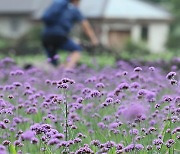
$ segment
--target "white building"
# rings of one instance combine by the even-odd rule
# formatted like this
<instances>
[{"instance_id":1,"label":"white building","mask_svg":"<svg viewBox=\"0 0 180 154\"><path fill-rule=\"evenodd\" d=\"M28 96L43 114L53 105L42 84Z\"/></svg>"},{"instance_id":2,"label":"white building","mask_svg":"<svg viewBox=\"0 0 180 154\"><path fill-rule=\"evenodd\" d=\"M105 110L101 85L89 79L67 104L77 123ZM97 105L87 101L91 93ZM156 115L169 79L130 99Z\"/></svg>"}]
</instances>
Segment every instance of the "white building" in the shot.
<instances>
[{"instance_id":1,"label":"white building","mask_svg":"<svg viewBox=\"0 0 180 154\"><path fill-rule=\"evenodd\" d=\"M162 8L156 5L139 0L82 0L80 8L86 17L94 24L100 40L104 44L109 46L114 47L122 48L129 38L130 39L135 42L139 42L142 41L146 43L148 47L151 51L156 52L164 51L166 43L168 37L170 21L172 20L171 14Z\"/></svg>"},{"instance_id":2,"label":"white building","mask_svg":"<svg viewBox=\"0 0 180 154\"><path fill-rule=\"evenodd\" d=\"M41 16L45 9L49 6L52 1L53 0L0 0L0 36L14 39L18 38L22 36L29 31L30 28L35 24L37 20L39 20Z\"/></svg>"},{"instance_id":3,"label":"white building","mask_svg":"<svg viewBox=\"0 0 180 154\"><path fill-rule=\"evenodd\" d=\"M169 27L170 22L172 19L170 13L158 6L145 2L141 0L81 0L80 8L83 13L92 23L101 42L106 45L119 48L122 48L129 38L135 42L139 42L143 40L147 45L151 51L156 52L163 51L168 37ZM53 0L0 0L0 36L11 38L18 38L24 35L41 17L44 11L50 4Z\"/></svg>"}]
</instances>

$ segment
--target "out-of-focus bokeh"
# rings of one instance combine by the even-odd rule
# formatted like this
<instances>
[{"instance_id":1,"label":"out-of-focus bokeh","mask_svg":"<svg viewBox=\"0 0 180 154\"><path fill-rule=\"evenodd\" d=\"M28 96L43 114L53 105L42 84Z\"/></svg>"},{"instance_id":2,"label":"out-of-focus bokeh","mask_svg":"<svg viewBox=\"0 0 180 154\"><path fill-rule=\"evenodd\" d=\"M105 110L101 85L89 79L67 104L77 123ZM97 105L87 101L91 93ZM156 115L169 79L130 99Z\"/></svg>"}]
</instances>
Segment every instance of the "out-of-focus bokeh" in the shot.
<instances>
[{"instance_id":1,"label":"out-of-focus bokeh","mask_svg":"<svg viewBox=\"0 0 180 154\"><path fill-rule=\"evenodd\" d=\"M169 1L171 0L81 0L80 9L93 26L103 48L98 50L99 57L108 63L107 58L111 56L110 60L123 59L135 59L152 60L160 58L166 60L179 56L180 43L180 0ZM41 33L42 27L41 16L46 9L52 2L52 0L0 0L0 56L11 56L24 55L38 57L44 56L43 49L41 45ZM82 42L86 39L82 32L80 27L77 25L72 32L72 36ZM84 52L85 58L89 53L89 51Z\"/></svg>"}]
</instances>

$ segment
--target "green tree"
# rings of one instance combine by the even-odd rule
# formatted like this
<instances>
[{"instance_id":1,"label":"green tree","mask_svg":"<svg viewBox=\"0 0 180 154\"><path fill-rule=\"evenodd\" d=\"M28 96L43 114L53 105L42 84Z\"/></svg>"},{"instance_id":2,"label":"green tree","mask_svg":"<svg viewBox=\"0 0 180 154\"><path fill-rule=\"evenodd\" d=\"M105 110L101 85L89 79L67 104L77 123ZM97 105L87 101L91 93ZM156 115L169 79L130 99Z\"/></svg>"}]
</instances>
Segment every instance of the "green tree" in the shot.
<instances>
[{"instance_id":1,"label":"green tree","mask_svg":"<svg viewBox=\"0 0 180 154\"><path fill-rule=\"evenodd\" d=\"M168 1L170 0L144 0L144 1L157 3L163 3Z\"/></svg>"},{"instance_id":2,"label":"green tree","mask_svg":"<svg viewBox=\"0 0 180 154\"><path fill-rule=\"evenodd\" d=\"M171 28L170 36L169 37L168 46L173 49L179 49L180 47L180 42L179 44L180 40L180 0L170 0L171 9L173 13L174 17Z\"/></svg>"},{"instance_id":3,"label":"green tree","mask_svg":"<svg viewBox=\"0 0 180 154\"><path fill-rule=\"evenodd\" d=\"M157 3L162 5L168 9L172 14L173 16L173 20L171 24L171 26L169 38L167 45L169 48L175 50L180 48L180 42L179 44L180 40L180 0L144 0L142 1Z\"/></svg>"}]
</instances>

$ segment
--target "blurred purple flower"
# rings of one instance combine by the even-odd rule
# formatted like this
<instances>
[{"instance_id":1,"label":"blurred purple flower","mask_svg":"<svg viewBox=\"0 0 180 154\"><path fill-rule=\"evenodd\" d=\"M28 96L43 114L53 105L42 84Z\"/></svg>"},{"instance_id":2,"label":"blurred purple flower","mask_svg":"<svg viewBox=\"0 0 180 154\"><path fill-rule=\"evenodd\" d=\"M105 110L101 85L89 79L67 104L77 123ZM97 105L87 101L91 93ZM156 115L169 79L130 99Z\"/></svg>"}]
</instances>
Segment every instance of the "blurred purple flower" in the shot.
<instances>
[{"instance_id":1,"label":"blurred purple flower","mask_svg":"<svg viewBox=\"0 0 180 154\"><path fill-rule=\"evenodd\" d=\"M24 142L24 140L28 140L31 141L35 136L35 132L31 131L32 130L29 130L25 131L21 136L21 138Z\"/></svg>"},{"instance_id":2,"label":"blurred purple flower","mask_svg":"<svg viewBox=\"0 0 180 154\"><path fill-rule=\"evenodd\" d=\"M141 103L136 103L132 104L129 104L123 112L123 117L128 120L135 120L136 118L140 118L142 116L146 114L147 110L148 109L144 107L146 106L139 104Z\"/></svg>"}]
</instances>

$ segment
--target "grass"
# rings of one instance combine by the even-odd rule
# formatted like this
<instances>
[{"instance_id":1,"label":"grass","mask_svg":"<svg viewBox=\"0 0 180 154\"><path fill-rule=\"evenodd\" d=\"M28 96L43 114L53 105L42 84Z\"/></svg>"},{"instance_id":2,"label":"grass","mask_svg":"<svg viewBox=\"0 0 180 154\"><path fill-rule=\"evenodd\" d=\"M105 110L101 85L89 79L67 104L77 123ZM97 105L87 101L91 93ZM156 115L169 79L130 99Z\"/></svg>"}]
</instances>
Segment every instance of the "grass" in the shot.
<instances>
[{"instance_id":1,"label":"grass","mask_svg":"<svg viewBox=\"0 0 180 154\"><path fill-rule=\"evenodd\" d=\"M143 54L144 53L140 54L139 52L139 54L123 51L122 52L120 55L121 58L123 59L132 60L130 59L135 59L143 61L150 61L154 62L152 61L162 60L169 61L173 59L175 57L180 57L180 52L175 51L177 52L170 50L172 51L166 51L157 53Z\"/></svg>"},{"instance_id":2,"label":"grass","mask_svg":"<svg viewBox=\"0 0 180 154\"><path fill-rule=\"evenodd\" d=\"M123 59L124 60L138 60L147 62L145 61L151 61L151 62L160 60L169 61L173 59L175 57L180 57L180 52L169 51L157 53L145 54L142 53L141 56L138 52L138 54L124 51L120 51L118 54L118 56L116 56L113 54L106 53L95 55L97 56L88 55L90 54L86 52L82 52L82 57L80 61L81 64L85 64L88 66L95 68L102 68L105 66L114 66L114 63L115 65L117 59L119 60ZM43 54L31 55L25 55L17 56L12 54L8 55L10 57L14 59L18 65L22 66L25 64L32 64L39 67L47 65L47 59L46 55L42 53ZM61 62L63 62L67 59L68 55L68 53L66 52L60 52L59 55ZM1 59L7 56L5 55L4 55L0 54L0 59Z\"/></svg>"},{"instance_id":3,"label":"grass","mask_svg":"<svg viewBox=\"0 0 180 154\"><path fill-rule=\"evenodd\" d=\"M102 67L107 66L113 66L115 63L115 57L111 56L107 54L105 54L94 56L89 56L87 52L83 52L82 57L80 61L81 64L86 64L88 66L96 68L97 66L97 65L102 68ZM9 57L13 58L16 62L18 65L23 66L25 64L32 64L36 66L44 66L45 63L47 63L47 58L45 54L38 54L36 55L20 55L22 56L9 55ZM68 53L66 52L61 52L59 53L60 61L63 62L67 59L68 55ZM4 58L7 56L3 55L0 55L0 59Z\"/></svg>"}]
</instances>

